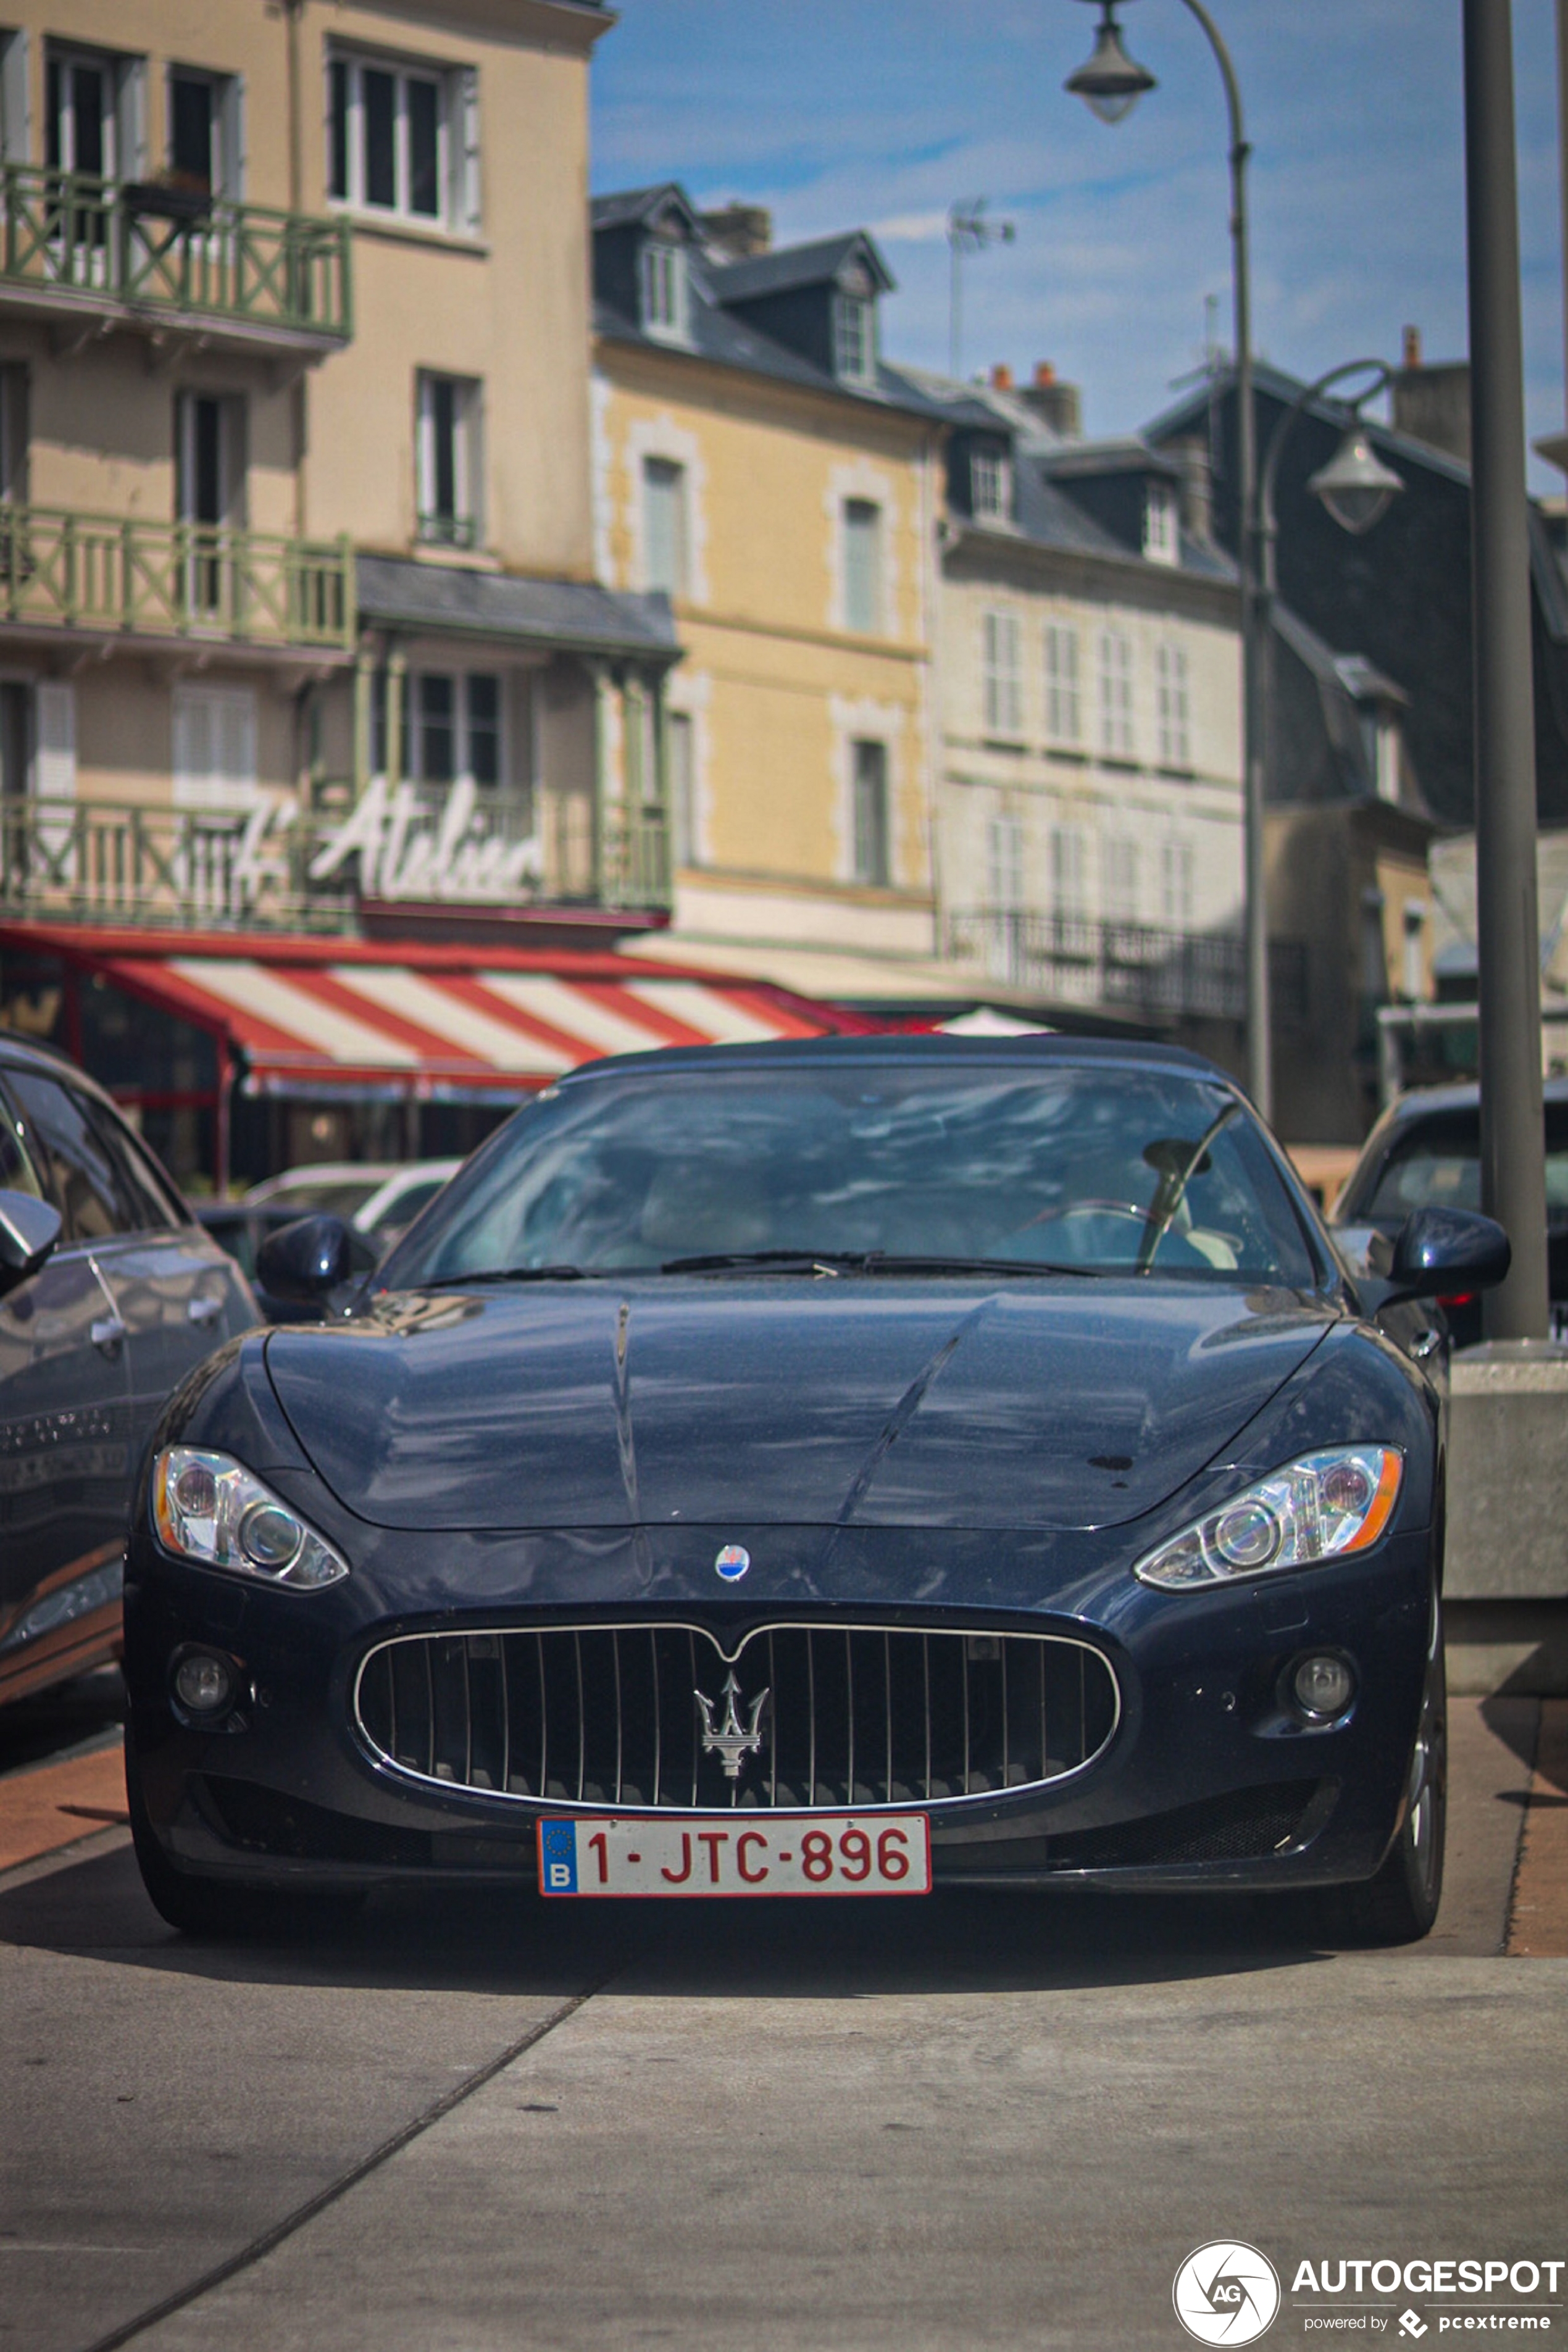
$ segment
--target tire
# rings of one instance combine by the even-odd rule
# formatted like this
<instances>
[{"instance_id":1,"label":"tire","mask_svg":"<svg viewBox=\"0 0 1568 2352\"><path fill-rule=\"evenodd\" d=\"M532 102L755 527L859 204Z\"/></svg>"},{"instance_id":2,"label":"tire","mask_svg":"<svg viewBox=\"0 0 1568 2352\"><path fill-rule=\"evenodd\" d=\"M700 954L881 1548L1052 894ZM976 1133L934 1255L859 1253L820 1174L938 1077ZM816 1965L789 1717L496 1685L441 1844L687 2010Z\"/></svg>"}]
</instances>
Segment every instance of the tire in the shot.
<instances>
[{"instance_id":1,"label":"tire","mask_svg":"<svg viewBox=\"0 0 1568 2352\"><path fill-rule=\"evenodd\" d=\"M166 1923L184 1935L206 1941L297 1940L342 1929L360 1908L363 1898L357 1895L273 1894L175 1869L163 1850L146 1811L133 1748L128 1737L125 1756L127 1802L135 1856L148 1898Z\"/></svg>"},{"instance_id":2,"label":"tire","mask_svg":"<svg viewBox=\"0 0 1568 2352\"><path fill-rule=\"evenodd\" d=\"M1447 1754L1445 1658L1440 1607L1434 1605L1433 1628L1417 1728L1411 1755L1404 1812L1398 1833L1380 1870L1371 1881L1340 1889L1340 1913L1347 1928L1359 1943L1394 1945L1418 1941L1429 1933L1438 1914L1442 1890L1446 1828Z\"/></svg>"}]
</instances>

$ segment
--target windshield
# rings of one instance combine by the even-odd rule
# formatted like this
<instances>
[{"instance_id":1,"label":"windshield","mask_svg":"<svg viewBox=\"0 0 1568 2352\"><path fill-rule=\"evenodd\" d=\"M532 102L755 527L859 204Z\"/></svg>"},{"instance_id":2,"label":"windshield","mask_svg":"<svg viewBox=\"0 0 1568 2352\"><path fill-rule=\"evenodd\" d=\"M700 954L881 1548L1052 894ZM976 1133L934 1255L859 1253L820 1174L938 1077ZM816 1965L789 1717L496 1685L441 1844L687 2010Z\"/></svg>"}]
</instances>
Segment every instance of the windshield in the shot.
<instances>
[{"instance_id":1,"label":"windshield","mask_svg":"<svg viewBox=\"0 0 1568 2352\"><path fill-rule=\"evenodd\" d=\"M1001 1265L1024 1276L1055 1270L1312 1286L1315 1264L1284 1185L1249 1115L1226 1089L1163 1074L1078 1066L1034 1071L846 1065L644 1075L555 1089L516 1117L383 1266L388 1286L556 1273L684 1272L751 1262L785 1271L888 1272Z\"/></svg>"}]
</instances>

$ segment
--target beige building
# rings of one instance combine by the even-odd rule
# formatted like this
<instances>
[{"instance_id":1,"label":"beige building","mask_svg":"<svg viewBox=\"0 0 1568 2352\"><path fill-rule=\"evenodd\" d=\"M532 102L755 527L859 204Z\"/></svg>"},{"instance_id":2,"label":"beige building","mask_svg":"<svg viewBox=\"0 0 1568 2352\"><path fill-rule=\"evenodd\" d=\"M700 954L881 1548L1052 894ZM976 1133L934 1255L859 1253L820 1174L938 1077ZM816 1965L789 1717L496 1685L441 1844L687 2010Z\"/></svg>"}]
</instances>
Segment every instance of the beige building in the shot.
<instances>
[{"instance_id":1,"label":"beige building","mask_svg":"<svg viewBox=\"0 0 1568 2352\"><path fill-rule=\"evenodd\" d=\"M584 0L26 0L0 47L5 226L0 260L0 907L29 912L161 914L169 921L331 921L353 898L658 908L668 887L657 756L632 806L608 801L600 767L626 708L653 711L677 646L662 601L608 596L594 585L588 403L587 86L590 52L612 18Z\"/></svg>"},{"instance_id":2,"label":"beige building","mask_svg":"<svg viewBox=\"0 0 1568 2352\"><path fill-rule=\"evenodd\" d=\"M870 237L855 231L805 247L771 250L765 216L742 210L700 218L677 185L600 198L593 207L595 291L595 478L597 574L617 591L668 593L687 658L669 682L667 745L676 873L674 944L680 951L715 945L809 982L833 983L810 954L930 960L934 941L930 823L934 557L941 507L941 421L907 376L880 359L877 311L892 282Z\"/></svg>"}]
</instances>

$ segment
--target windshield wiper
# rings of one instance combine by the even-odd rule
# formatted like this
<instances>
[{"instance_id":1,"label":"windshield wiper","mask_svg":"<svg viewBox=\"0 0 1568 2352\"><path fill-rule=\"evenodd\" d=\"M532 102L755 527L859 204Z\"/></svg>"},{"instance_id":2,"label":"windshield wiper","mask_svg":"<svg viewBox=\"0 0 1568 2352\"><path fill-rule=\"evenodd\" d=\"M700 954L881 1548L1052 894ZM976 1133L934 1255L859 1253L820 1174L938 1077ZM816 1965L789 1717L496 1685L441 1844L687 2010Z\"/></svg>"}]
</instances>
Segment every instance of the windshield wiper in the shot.
<instances>
[{"instance_id":1,"label":"windshield wiper","mask_svg":"<svg viewBox=\"0 0 1568 2352\"><path fill-rule=\"evenodd\" d=\"M658 1271L669 1274L752 1270L837 1276L847 1273L879 1275L953 1274L1097 1276L1106 1270L1097 1267L1044 1261L926 1254L890 1254L878 1250L816 1253L778 1249L766 1251L718 1253L664 1261Z\"/></svg>"},{"instance_id":2,"label":"windshield wiper","mask_svg":"<svg viewBox=\"0 0 1568 2352\"><path fill-rule=\"evenodd\" d=\"M598 1270L561 1263L538 1267L521 1266L483 1269L406 1285L406 1288L425 1290L509 1283L566 1281L598 1278Z\"/></svg>"}]
</instances>

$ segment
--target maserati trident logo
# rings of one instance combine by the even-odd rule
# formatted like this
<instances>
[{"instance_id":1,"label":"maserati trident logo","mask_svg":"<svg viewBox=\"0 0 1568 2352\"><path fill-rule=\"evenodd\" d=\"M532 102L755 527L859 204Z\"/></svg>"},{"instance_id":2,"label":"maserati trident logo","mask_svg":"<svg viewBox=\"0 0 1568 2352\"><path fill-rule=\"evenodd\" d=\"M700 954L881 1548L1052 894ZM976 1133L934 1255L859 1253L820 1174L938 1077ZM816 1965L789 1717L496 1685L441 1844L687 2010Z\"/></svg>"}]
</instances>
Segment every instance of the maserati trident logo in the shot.
<instances>
[{"instance_id":1,"label":"maserati trident logo","mask_svg":"<svg viewBox=\"0 0 1568 2352\"><path fill-rule=\"evenodd\" d=\"M716 1726L714 1718L716 1704L699 1689L693 1692L705 1727L700 1742L704 1755L718 1754L726 1779L738 1782L742 1765L746 1756L760 1753L763 1740L759 1723L770 1691L764 1689L751 1704L749 1724L742 1724L736 1705L742 1696L732 1668L722 1687L723 1717Z\"/></svg>"},{"instance_id":2,"label":"maserati trident logo","mask_svg":"<svg viewBox=\"0 0 1568 2352\"><path fill-rule=\"evenodd\" d=\"M746 1574L751 1565L751 1558L748 1550L739 1544L728 1544L720 1549L714 1562L716 1571L722 1580L728 1582L737 1581Z\"/></svg>"}]
</instances>

